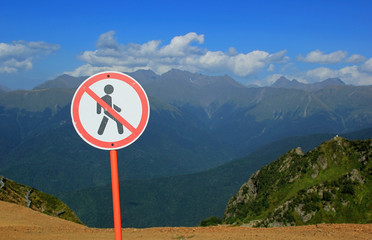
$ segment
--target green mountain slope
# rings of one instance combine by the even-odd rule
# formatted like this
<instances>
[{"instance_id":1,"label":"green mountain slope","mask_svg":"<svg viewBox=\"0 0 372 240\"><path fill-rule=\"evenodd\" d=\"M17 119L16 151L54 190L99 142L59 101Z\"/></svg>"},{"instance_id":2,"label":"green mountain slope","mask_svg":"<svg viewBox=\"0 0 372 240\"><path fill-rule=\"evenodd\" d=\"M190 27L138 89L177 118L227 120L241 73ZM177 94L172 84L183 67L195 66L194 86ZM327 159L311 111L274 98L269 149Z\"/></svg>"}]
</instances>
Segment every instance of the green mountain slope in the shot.
<instances>
[{"instance_id":1,"label":"green mountain slope","mask_svg":"<svg viewBox=\"0 0 372 240\"><path fill-rule=\"evenodd\" d=\"M18 122L23 121L19 113L8 110L7 113L15 120L11 124L18 126L15 132L9 136L0 136L4 147L4 154L0 159L0 173L20 182L23 182L52 194L95 186L101 186L110 182L110 174L109 155L108 151L104 151L93 148L81 139L73 128L70 118L70 107L67 105L54 115L50 113L39 113L36 117L46 115L47 121L36 121L41 119L35 117L35 122L31 121L33 115L27 111L22 114L29 118L30 129L23 129L28 125ZM147 129L138 141L133 144L128 148L118 152L119 164L119 172L122 179L134 179L159 177L196 172L213 167L226 161L229 157L224 151L224 147L212 137L208 131L199 125L193 117L186 115L173 106L159 102L155 99L151 99L151 115ZM9 124L0 126L10 133ZM14 137L14 144L8 141ZM10 146L16 146L9 150Z\"/></svg>"},{"instance_id":2,"label":"green mountain slope","mask_svg":"<svg viewBox=\"0 0 372 240\"><path fill-rule=\"evenodd\" d=\"M249 223L255 226L271 226L294 225L313 224L325 222L330 223L372 223L372 217L372 181L372 165L371 161L372 153L372 139L352 141L336 136L331 140L322 144L313 150L304 154L300 148L291 150L274 162L262 168L251 176L248 182L242 185L238 193L229 200L224 213L224 221L228 223Z\"/></svg>"},{"instance_id":3,"label":"green mountain slope","mask_svg":"<svg viewBox=\"0 0 372 240\"><path fill-rule=\"evenodd\" d=\"M82 223L72 210L65 204L57 198L49 194L47 194L36 189L28 186L17 183L2 176L0 176L0 200L13 203L24 206L48 215L57 217L77 223Z\"/></svg>"},{"instance_id":4,"label":"green mountain slope","mask_svg":"<svg viewBox=\"0 0 372 240\"><path fill-rule=\"evenodd\" d=\"M163 178L120 182L121 202L123 218L123 226L132 227L177 226L196 226L200 220L214 215L221 217L229 199L249 177L252 173L286 153L290 149L300 146L305 151L309 151L335 135L329 134L320 134L307 136L287 138L268 144L251 154L243 158L235 160L212 169L198 173L187 175ZM112 210L111 185L103 186L59 194L57 195L71 207L85 224L92 227L113 227ZM351 133L343 136L354 139L361 139L372 138L372 128L361 131Z\"/></svg>"}]
</instances>

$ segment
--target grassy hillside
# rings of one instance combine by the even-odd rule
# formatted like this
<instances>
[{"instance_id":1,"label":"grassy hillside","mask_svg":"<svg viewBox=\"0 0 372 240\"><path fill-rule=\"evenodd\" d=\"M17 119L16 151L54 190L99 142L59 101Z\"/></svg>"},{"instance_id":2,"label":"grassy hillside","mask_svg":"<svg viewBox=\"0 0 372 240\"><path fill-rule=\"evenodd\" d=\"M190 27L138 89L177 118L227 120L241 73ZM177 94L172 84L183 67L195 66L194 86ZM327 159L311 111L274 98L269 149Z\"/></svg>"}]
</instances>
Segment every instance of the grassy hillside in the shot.
<instances>
[{"instance_id":1,"label":"grassy hillside","mask_svg":"<svg viewBox=\"0 0 372 240\"><path fill-rule=\"evenodd\" d=\"M31 187L17 183L2 176L0 176L0 200L4 201L18 204L51 216L54 216L77 223L82 223L79 219L71 209L59 199L49 194L47 194Z\"/></svg>"},{"instance_id":2,"label":"grassy hillside","mask_svg":"<svg viewBox=\"0 0 372 240\"><path fill-rule=\"evenodd\" d=\"M123 221L123 226L132 227L177 226L195 226L203 219L213 215L221 217L230 197L235 194L242 184L246 182L251 174L270 162L274 161L289 150L300 146L305 151L309 151L325 141L330 139L335 135L329 134L319 134L307 136L286 138L269 144L247 156L209 170L194 174L155 179L128 181L121 181L120 186ZM113 227L112 212L111 185L106 186L86 189L61 194L57 195L71 207L85 224L94 227ZM345 135L349 138L358 139L372 138L372 129L366 130Z\"/></svg>"},{"instance_id":3,"label":"grassy hillside","mask_svg":"<svg viewBox=\"0 0 372 240\"><path fill-rule=\"evenodd\" d=\"M372 139L351 141L337 136L305 154L300 148L291 150L274 162L262 168L251 176L248 182L242 185L237 194L230 199L224 213L224 222L229 223L248 223L255 226L269 226L298 225L322 223L372 223L372 164L370 160L372 156Z\"/></svg>"}]
</instances>

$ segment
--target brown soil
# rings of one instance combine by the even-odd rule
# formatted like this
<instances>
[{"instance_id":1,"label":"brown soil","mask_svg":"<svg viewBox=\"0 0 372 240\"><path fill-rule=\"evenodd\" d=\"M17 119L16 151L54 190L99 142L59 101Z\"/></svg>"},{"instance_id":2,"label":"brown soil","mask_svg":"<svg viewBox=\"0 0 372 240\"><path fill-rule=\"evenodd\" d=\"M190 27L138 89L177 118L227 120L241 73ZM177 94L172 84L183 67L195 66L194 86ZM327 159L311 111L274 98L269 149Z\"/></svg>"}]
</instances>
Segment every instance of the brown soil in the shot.
<instances>
[{"instance_id":1,"label":"brown soil","mask_svg":"<svg viewBox=\"0 0 372 240\"><path fill-rule=\"evenodd\" d=\"M263 228L237 227L222 226L214 227L170 227L139 229L127 228L123 229L123 240L139 239L158 240L185 240L189 239L196 240L224 240L267 239L284 240L310 239L314 240L325 239L329 240L334 239L372 239L372 224L322 224L318 225L295 227ZM49 239L58 240L96 240L115 239L113 229L102 229L90 228L54 217L48 216L21 206L5 202L0 201L0 240L26 239L29 240L45 240Z\"/></svg>"}]
</instances>

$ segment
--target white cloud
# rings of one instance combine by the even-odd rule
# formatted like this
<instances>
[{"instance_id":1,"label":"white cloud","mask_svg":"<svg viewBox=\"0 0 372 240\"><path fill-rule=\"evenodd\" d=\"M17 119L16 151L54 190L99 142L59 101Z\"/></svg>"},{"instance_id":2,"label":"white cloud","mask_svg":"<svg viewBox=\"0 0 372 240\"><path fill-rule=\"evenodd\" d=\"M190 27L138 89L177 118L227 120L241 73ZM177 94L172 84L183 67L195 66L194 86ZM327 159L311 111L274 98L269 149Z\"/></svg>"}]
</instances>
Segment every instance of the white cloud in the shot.
<instances>
[{"instance_id":1,"label":"white cloud","mask_svg":"<svg viewBox=\"0 0 372 240\"><path fill-rule=\"evenodd\" d=\"M141 69L143 68L137 68L139 69L134 68L130 68L123 66L115 66L117 65L111 66L93 66L90 64L84 64L76 69L72 72L65 72L68 74L75 77L80 76L90 76L95 74L99 72L106 71L110 71L129 72L135 71Z\"/></svg>"},{"instance_id":2,"label":"white cloud","mask_svg":"<svg viewBox=\"0 0 372 240\"><path fill-rule=\"evenodd\" d=\"M342 50L337 51L327 54L323 54L323 52L317 49L317 50L311 52L306 55L306 57L304 57L301 55L300 54L297 58L298 61L313 63L327 64L334 63L338 63L342 61L347 55L347 52L345 51L340 51Z\"/></svg>"},{"instance_id":3,"label":"white cloud","mask_svg":"<svg viewBox=\"0 0 372 240\"><path fill-rule=\"evenodd\" d=\"M230 56L220 51L208 51L203 55L195 59L194 66L200 66L202 70L206 71L210 70L214 70L223 71L229 72L241 77L247 76L257 72L261 70L266 66L271 63L270 59L272 55L264 51L255 50L246 54L241 53L233 56Z\"/></svg>"},{"instance_id":4,"label":"white cloud","mask_svg":"<svg viewBox=\"0 0 372 240\"><path fill-rule=\"evenodd\" d=\"M30 58L28 58L24 60L17 60L13 58L12 58L1 63L0 68L0 73L15 73L20 69L28 70L32 68L32 63Z\"/></svg>"},{"instance_id":5,"label":"white cloud","mask_svg":"<svg viewBox=\"0 0 372 240\"><path fill-rule=\"evenodd\" d=\"M233 47L231 47L228 49L228 53L227 53L229 56L233 56L238 54L237 50Z\"/></svg>"},{"instance_id":6,"label":"white cloud","mask_svg":"<svg viewBox=\"0 0 372 240\"><path fill-rule=\"evenodd\" d=\"M340 69L335 70L324 67L317 68L306 72L306 76L316 81L319 81L324 80L328 78L335 78L335 77L339 78L343 81L348 84L357 85L372 85L372 75L369 74L365 72L361 71L361 68L355 65L351 66L347 66Z\"/></svg>"},{"instance_id":7,"label":"white cloud","mask_svg":"<svg viewBox=\"0 0 372 240\"><path fill-rule=\"evenodd\" d=\"M346 62L353 63L357 64L358 63L364 62L366 59L365 57L357 54L355 54L351 55L347 60L346 58Z\"/></svg>"},{"instance_id":8,"label":"white cloud","mask_svg":"<svg viewBox=\"0 0 372 240\"><path fill-rule=\"evenodd\" d=\"M4 43L0 43L0 73L15 73L21 70L28 70L32 68L34 59L42 55L47 55L59 49L59 45L46 43L41 41L39 42L14 41L10 44Z\"/></svg>"},{"instance_id":9,"label":"white cloud","mask_svg":"<svg viewBox=\"0 0 372 240\"><path fill-rule=\"evenodd\" d=\"M338 51L326 54L318 50L310 52L305 57L299 56L298 61L327 64L343 62L343 67L338 69L332 69L324 66L314 69L302 71L291 62L285 50L273 53L257 50L245 53L238 52L235 48L231 47L226 52L220 51L213 51L200 47L204 42L204 35L192 32L181 36L175 36L165 45L159 40L152 40L142 44L131 43L123 45L117 42L114 30L100 35L96 43L97 49L83 52L79 57L85 64L70 72L66 73L75 76L89 76L101 71L113 71L132 72L141 69L152 70L158 74L162 74L174 68L194 72L209 74L229 74L236 78L254 79L254 74L261 72L267 77L262 80L261 85L270 84L283 75L290 79L296 79L302 82L308 82L321 81L333 77L337 77L349 84L358 85L367 85L372 84L372 58L365 61L365 57L355 54L346 59L347 51ZM359 65L347 66L347 63L360 63L365 62ZM23 69L27 69L27 62L24 58ZM9 67L0 71L12 71Z\"/></svg>"},{"instance_id":10,"label":"white cloud","mask_svg":"<svg viewBox=\"0 0 372 240\"><path fill-rule=\"evenodd\" d=\"M311 78L314 79L320 80L324 80L328 78L331 78L338 77L338 71L333 70L325 67L320 67L315 69L309 70L307 71L306 75Z\"/></svg>"},{"instance_id":11,"label":"white cloud","mask_svg":"<svg viewBox=\"0 0 372 240\"><path fill-rule=\"evenodd\" d=\"M159 50L160 55L167 56L175 56L173 57L179 56L183 56L194 53L198 53L200 52L199 48L190 46L191 43L196 41L200 43L200 44L204 43L204 35L197 35L196 33L192 32L182 36L177 36L172 39L170 44L163 47Z\"/></svg>"},{"instance_id":12,"label":"white cloud","mask_svg":"<svg viewBox=\"0 0 372 240\"><path fill-rule=\"evenodd\" d=\"M115 31L110 31L106 33L100 35L96 44L96 47L98 48L107 49L105 48L112 49L117 49L118 45L116 40L114 37Z\"/></svg>"},{"instance_id":13,"label":"white cloud","mask_svg":"<svg viewBox=\"0 0 372 240\"><path fill-rule=\"evenodd\" d=\"M181 36L177 36L172 39L168 45L161 46L161 41L157 40L153 40L143 44L118 44L114 37L115 32L111 31L101 35L98 39L96 46L98 50L90 51L86 51L78 57L86 63L72 72L67 73L75 76L84 75L89 75L99 70L113 70L130 72L140 69L150 69L159 74L165 73L173 68L195 72L202 72L209 73L222 72L231 74L242 77L248 76L261 70L273 63L281 63L288 62L289 58L286 54L286 50L271 54L264 51L257 50L247 53L239 53L233 48L229 48L227 53L220 51L208 51L192 44L204 44L204 35L191 32Z\"/></svg>"},{"instance_id":14,"label":"white cloud","mask_svg":"<svg viewBox=\"0 0 372 240\"><path fill-rule=\"evenodd\" d=\"M271 72L275 70L275 66L272 64L271 63L267 69L267 71Z\"/></svg>"},{"instance_id":15,"label":"white cloud","mask_svg":"<svg viewBox=\"0 0 372 240\"><path fill-rule=\"evenodd\" d=\"M361 67L361 70L365 72L368 72L372 73L372 58L368 59Z\"/></svg>"},{"instance_id":16,"label":"white cloud","mask_svg":"<svg viewBox=\"0 0 372 240\"><path fill-rule=\"evenodd\" d=\"M281 51L280 51L276 53L269 55L268 60L268 62L285 63L289 61L291 59L287 56L284 55L287 53L287 50L283 50Z\"/></svg>"}]
</instances>

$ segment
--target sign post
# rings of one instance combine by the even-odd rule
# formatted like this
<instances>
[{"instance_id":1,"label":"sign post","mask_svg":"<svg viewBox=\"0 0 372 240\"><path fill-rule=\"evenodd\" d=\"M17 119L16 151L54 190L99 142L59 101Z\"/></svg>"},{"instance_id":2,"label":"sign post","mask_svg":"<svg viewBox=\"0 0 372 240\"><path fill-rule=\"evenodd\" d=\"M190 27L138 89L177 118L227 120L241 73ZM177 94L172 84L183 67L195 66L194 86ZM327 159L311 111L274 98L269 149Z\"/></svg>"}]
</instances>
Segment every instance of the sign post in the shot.
<instances>
[{"instance_id":1,"label":"sign post","mask_svg":"<svg viewBox=\"0 0 372 240\"><path fill-rule=\"evenodd\" d=\"M115 235L115 240L122 240L120 201L117 150L128 146L139 138L145 129L148 122L150 111L149 101L145 92L139 83L128 75L118 72L101 72L90 77L81 84L76 91L73 97L71 105L71 111L72 121L75 129L81 138L89 144L97 148L110 151L111 174Z\"/></svg>"},{"instance_id":2,"label":"sign post","mask_svg":"<svg viewBox=\"0 0 372 240\"><path fill-rule=\"evenodd\" d=\"M120 197L119 186L118 167L117 154L117 150L110 150L111 173L112 183L112 191L113 205L114 225L115 235L115 239L120 240L122 239L121 222L121 218Z\"/></svg>"}]
</instances>

